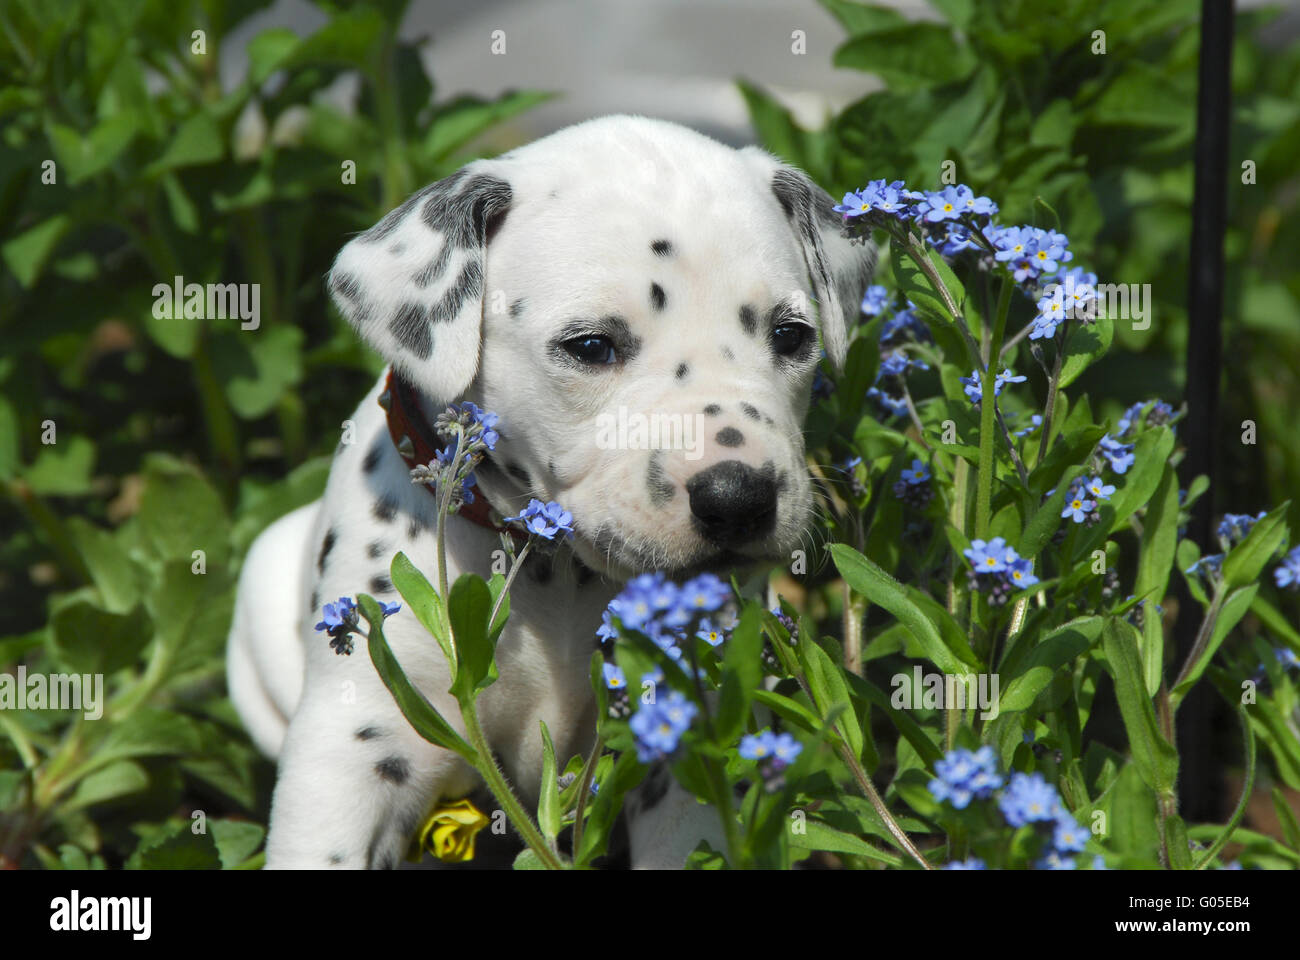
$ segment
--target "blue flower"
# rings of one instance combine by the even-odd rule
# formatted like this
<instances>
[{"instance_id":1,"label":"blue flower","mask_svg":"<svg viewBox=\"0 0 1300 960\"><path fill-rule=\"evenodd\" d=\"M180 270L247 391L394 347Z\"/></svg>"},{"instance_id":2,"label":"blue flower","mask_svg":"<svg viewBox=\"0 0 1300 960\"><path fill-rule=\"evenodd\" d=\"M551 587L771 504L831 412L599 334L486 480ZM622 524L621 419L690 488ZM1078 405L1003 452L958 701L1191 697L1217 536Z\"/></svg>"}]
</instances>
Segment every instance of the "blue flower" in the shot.
<instances>
[{"instance_id":1,"label":"blue flower","mask_svg":"<svg viewBox=\"0 0 1300 960\"><path fill-rule=\"evenodd\" d=\"M699 629L695 635L702 639L712 647L717 647L725 640L725 632L706 618L701 620Z\"/></svg>"},{"instance_id":2,"label":"blue flower","mask_svg":"<svg viewBox=\"0 0 1300 960\"><path fill-rule=\"evenodd\" d=\"M770 729L766 729L757 734L746 735L741 741L738 754L745 759L759 760L774 755L775 751L775 736Z\"/></svg>"},{"instance_id":3,"label":"blue flower","mask_svg":"<svg viewBox=\"0 0 1300 960\"><path fill-rule=\"evenodd\" d=\"M903 416L908 413L906 401L901 398L897 398L873 386L867 390L866 397L877 402L884 411L893 416Z\"/></svg>"},{"instance_id":4,"label":"blue flower","mask_svg":"<svg viewBox=\"0 0 1300 960\"><path fill-rule=\"evenodd\" d=\"M612 611L609 606L603 611L601 625L597 628L596 635L603 643L615 640L618 635L617 629L612 622Z\"/></svg>"},{"instance_id":5,"label":"blue flower","mask_svg":"<svg viewBox=\"0 0 1300 960\"><path fill-rule=\"evenodd\" d=\"M867 290L861 302L861 311L868 316L877 316L888 306L889 294L885 287L880 285L870 285Z\"/></svg>"},{"instance_id":6,"label":"blue flower","mask_svg":"<svg viewBox=\"0 0 1300 960\"><path fill-rule=\"evenodd\" d=\"M1055 819L1053 834L1053 845L1059 853L1073 853L1082 852L1088 838L1087 832L1081 827L1070 813L1061 808Z\"/></svg>"},{"instance_id":7,"label":"blue flower","mask_svg":"<svg viewBox=\"0 0 1300 960\"><path fill-rule=\"evenodd\" d=\"M1012 562L1005 572L1005 577L1008 582L1015 586L1026 589L1038 583L1039 579L1032 572L1032 560L1021 558Z\"/></svg>"},{"instance_id":8,"label":"blue flower","mask_svg":"<svg viewBox=\"0 0 1300 960\"><path fill-rule=\"evenodd\" d=\"M963 386L964 392L972 404L978 406L982 400L982 380L978 370L974 370L969 377L958 379ZM1014 375L1009 368L994 376L994 397L999 397L1003 386L1009 383L1017 383L1026 381L1028 377Z\"/></svg>"},{"instance_id":9,"label":"blue flower","mask_svg":"<svg viewBox=\"0 0 1300 960\"><path fill-rule=\"evenodd\" d=\"M692 579L682 586L679 595L679 604L694 614L719 611L731 598L731 588L717 576L711 573L703 573Z\"/></svg>"},{"instance_id":10,"label":"blue flower","mask_svg":"<svg viewBox=\"0 0 1300 960\"><path fill-rule=\"evenodd\" d=\"M1084 484L1084 491L1099 500L1109 500L1114 493L1116 489L1114 485L1105 484L1100 477L1093 477Z\"/></svg>"},{"instance_id":11,"label":"blue flower","mask_svg":"<svg viewBox=\"0 0 1300 960\"><path fill-rule=\"evenodd\" d=\"M393 602L391 603L380 601L380 606L384 619L395 614L400 611L401 607L399 603Z\"/></svg>"},{"instance_id":12,"label":"blue flower","mask_svg":"<svg viewBox=\"0 0 1300 960\"><path fill-rule=\"evenodd\" d=\"M1042 424L1042 416L1034 413L1031 417L1030 426L1014 432L1014 436L1018 437L1023 437L1031 433Z\"/></svg>"},{"instance_id":13,"label":"blue flower","mask_svg":"<svg viewBox=\"0 0 1300 960\"><path fill-rule=\"evenodd\" d=\"M1055 788L1044 780L1040 773L1026 774L1017 772L1012 775L1008 789L999 797L999 807L1009 825L1017 828L1032 822L1045 822L1055 820L1060 809L1059 801Z\"/></svg>"},{"instance_id":14,"label":"blue flower","mask_svg":"<svg viewBox=\"0 0 1300 960\"><path fill-rule=\"evenodd\" d=\"M1189 574L1201 574L1206 572L1217 575L1221 570L1224 553L1207 555L1202 557L1185 571Z\"/></svg>"},{"instance_id":15,"label":"blue flower","mask_svg":"<svg viewBox=\"0 0 1300 960\"><path fill-rule=\"evenodd\" d=\"M919 218L931 223L947 220L955 220L965 212L965 202L955 186L949 186L938 192L925 191L925 199L915 207L915 211Z\"/></svg>"},{"instance_id":16,"label":"blue flower","mask_svg":"<svg viewBox=\"0 0 1300 960\"><path fill-rule=\"evenodd\" d=\"M925 465L918 459L913 459L910 470L906 468L902 470L900 475L903 481L910 485L918 485L923 483L930 479L931 475Z\"/></svg>"},{"instance_id":17,"label":"blue flower","mask_svg":"<svg viewBox=\"0 0 1300 960\"><path fill-rule=\"evenodd\" d=\"M1084 498L1082 493L1076 488L1067 499L1065 506L1061 513L1062 518L1069 517L1077 524L1085 522L1096 506L1095 502Z\"/></svg>"},{"instance_id":18,"label":"blue flower","mask_svg":"<svg viewBox=\"0 0 1300 960\"><path fill-rule=\"evenodd\" d=\"M612 690L626 688L626 681L624 673L620 667L613 663L605 662L602 666L603 678L606 687Z\"/></svg>"},{"instance_id":19,"label":"blue flower","mask_svg":"<svg viewBox=\"0 0 1300 960\"><path fill-rule=\"evenodd\" d=\"M697 707L676 690L657 697L655 703L642 705L628 723L635 737L638 759L643 763L648 763L668 755L675 751L681 736L689 727L691 722L698 711Z\"/></svg>"},{"instance_id":20,"label":"blue flower","mask_svg":"<svg viewBox=\"0 0 1300 960\"><path fill-rule=\"evenodd\" d=\"M1255 518L1245 514L1225 514L1217 530L1218 537L1228 544L1232 545L1245 539L1256 522L1266 516L1266 511L1261 511Z\"/></svg>"},{"instance_id":21,"label":"blue flower","mask_svg":"<svg viewBox=\"0 0 1300 960\"><path fill-rule=\"evenodd\" d=\"M1102 457L1107 460L1112 470L1119 474L1124 474L1131 465L1135 462L1134 445L1121 443L1110 436L1110 434L1105 434L1099 442L1099 447Z\"/></svg>"},{"instance_id":22,"label":"blue flower","mask_svg":"<svg viewBox=\"0 0 1300 960\"><path fill-rule=\"evenodd\" d=\"M530 533L548 540L554 540L560 534L571 537L573 533L572 514L553 501L544 504L534 497L518 516L505 518L507 522L521 522Z\"/></svg>"},{"instance_id":23,"label":"blue flower","mask_svg":"<svg viewBox=\"0 0 1300 960\"><path fill-rule=\"evenodd\" d=\"M1278 662L1285 668L1296 667L1300 667L1300 660L1295 651L1288 647L1274 648L1274 655Z\"/></svg>"},{"instance_id":24,"label":"blue flower","mask_svg":"<svg viewBox=\"0 0 1300 960\"><path fill-rule=\"evenodd\" d=\"M999 536L987 542L977 539L972 541L971 547L963 551L976 573L998 573L1007 569L1008 551L1012 556L1012 561L1018 558L1013 550L1009 551L1004 539Z\"/></svg>"},{"instance_id":25,"label":"blue flower","mask_svg":"<svg viewBox=\"0 0 1300 960\"><path fill-rule=\"evenodd\" d=\"M776 759L786 764L792 763L802 751L803 745L788 732L784 732L774 736L771 744L773 753Z\"/></svg>"},{"instance_id":26,"label":"blue flower","mask_svg":"<svg viewBox=\"0 0 1300 960\"><path fill-rule=\"evenodd\" d=\"M1278 588L1295 590L1300 589L1300 545L1290 551L1273 571L1275 582Z\"/></svg>"},{"instance_id":27,"label":"blue flower","mask_svg":"<svg viewBox=\"0 0 1300 960\"><path fill-rule=\"evenodd\" d=\"M915 342L927 342L931 340L930 332L926 323L916 316L914 304L908 299L904 308L885 320L879 336L879 341L883 346L897 339L905 339L903 335L907 334Z\"/></svg>"},{"instance_id":28,"label":"blue flower","mask_svg":"<svg viewBox=\"0 0 1300 960\"><path fill-rule=\"evenodd\" d=\"M352 633L359 631L359 621L355 602L349 597L340 597L336 602L325 604L322 610L323 619L314 626L317 632L325 632L331 638L329 646L339 655L350 655L353 651Z\"/></svg>"},{"instance_id":29,"label":"blue flower","mask_svg":"<svg viewBox=\"0 0 1300 960\"><path fill-rule=\"evenodd\" d=\"M985 862L979 858L971 856L964 860L958 861L951 861L944 865L941 869L948 870L983 870L987 869Z\"/></svg>"},{"instance_id":30,"label":"blue flower","mask_svg":"<svg viewBox=\"0 0 1300 960\"><path fill-rule=\"evenodd\" d=\"M1003 372L995 376L995 397L999 394L1002 386L1009 383L1017 383L1027 381L1027 376L1021 375L1017 376L1008 368L1004 368Z\"/></svg>"},{"instance_id":31,"label":"blue flower","mask_svg":"<svg viewBox=\"0 0 1300 960\"><path fill-rule=\"evenodd\" d=\"M852 473L856 467L862 463L862 458L859 456L854 456L847 459L840 465L840 469L844 472L848 473Z\"/></svg>"},{"instance_id":32,"label":"blue flower","mask_svg":"<svg viewBox=\"0 0 1300 960\"><path fill-rule=\"evenodd\" d=\"M985 746L974 752L964 749L959 749L948 752L943 759L935 762L936 777L929 782L928 789L938 802L949 801L955 809L965 809L972 799L985 799L1002 785L1003 779L996 769L995 757L991 747Z\"/></svg>"},{"instance_id":33,"label":"blue flower","mask_svg":"<svg viewBox=\"0 0 1300 960\"><path fill-rule=\"evenodd\" d=\"M972 228L962 223L947 220L944 224L945 229L942 235L938 235L936 231L932 231L927 237L928 242L937 248L942 257L951 259L968 250L975 248L977 244L972 238Z\"/></svg>"},{"instance_id":34,"label":"blue flower","mask_svg":"<svg viewBox=\"0 0 1300 960\"><path fill-rule=\"evenodd\" d=\"M1057 850L1053 849L1048 851L1040 860L1035 863L1035 869L1044 870L1075 870L1077 865L1072 857L1063 857Z\"/></svg>"}]
</instances>

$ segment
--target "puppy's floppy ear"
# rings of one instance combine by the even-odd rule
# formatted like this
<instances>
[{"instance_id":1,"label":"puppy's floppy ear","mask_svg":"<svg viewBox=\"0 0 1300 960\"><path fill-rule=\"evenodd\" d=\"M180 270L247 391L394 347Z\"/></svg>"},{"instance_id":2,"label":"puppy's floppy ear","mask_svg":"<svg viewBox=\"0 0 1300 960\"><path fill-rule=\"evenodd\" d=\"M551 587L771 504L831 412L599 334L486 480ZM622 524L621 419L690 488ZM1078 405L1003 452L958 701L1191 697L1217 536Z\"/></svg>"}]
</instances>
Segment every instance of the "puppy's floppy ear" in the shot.
<instances>
[{"instance_id":1,"label":"puppy's floppy ear","mask_svg":"<svg viewBox=\"0 0 1300 960\"><path fill-rule=\"evenodd\" d=\"M876 264L876 251L872 243L853 243L843 235L842 218L832 209L836 201L800 170L782 163L770 154L756 147L748 147L741 152L768 177L770 190L779 204L800 246L818 304L823 344L829 358L837 369L842 368L847 351L849 331L857 318L862 298L871 279Z\"/></svg>"},{"instance_id":2,"label":"puppy's floppy ear","mask_svg":"<svg viewBox=\"0 0 1300 960\"><path fill-rule=\"evenodd\" d=\"M350 241L338 255L329 275L329 290L340 311L367 341L412 384L438 402L452 401L468 387L477 372L482 324L487 242L510 208L512 189L491 161L478 161L414 194L369 230Z\"/></svg>"}]
</instances>

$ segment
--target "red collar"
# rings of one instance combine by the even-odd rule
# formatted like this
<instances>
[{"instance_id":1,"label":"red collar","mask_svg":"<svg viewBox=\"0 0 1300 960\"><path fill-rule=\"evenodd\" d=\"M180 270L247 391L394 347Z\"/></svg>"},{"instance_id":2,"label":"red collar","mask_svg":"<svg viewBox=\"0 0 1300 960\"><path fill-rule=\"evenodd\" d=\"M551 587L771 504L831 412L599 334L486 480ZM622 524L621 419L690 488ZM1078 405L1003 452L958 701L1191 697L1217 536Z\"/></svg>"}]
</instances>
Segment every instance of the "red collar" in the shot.
<instances>
[{"instance_id":1,"label":"red collar","mask_svg":"<svg viewBox=\"0 0 1300 960\"><path fill-rule=\"evenodd\" d=\"M441 446L434 431L420 411L417 391L390 369L384 391L379 396L379 405L385 409L390 436L397 451L410 469L432 462ZM508 533L518 542L526 542L527 536L518 529L504 526L492 519L492 508L476 483L472 489L473 503L462 505L457 515L487 529ZM425 484L427 490L436 496L433 485Z\"/></svg>"}]
</instances>

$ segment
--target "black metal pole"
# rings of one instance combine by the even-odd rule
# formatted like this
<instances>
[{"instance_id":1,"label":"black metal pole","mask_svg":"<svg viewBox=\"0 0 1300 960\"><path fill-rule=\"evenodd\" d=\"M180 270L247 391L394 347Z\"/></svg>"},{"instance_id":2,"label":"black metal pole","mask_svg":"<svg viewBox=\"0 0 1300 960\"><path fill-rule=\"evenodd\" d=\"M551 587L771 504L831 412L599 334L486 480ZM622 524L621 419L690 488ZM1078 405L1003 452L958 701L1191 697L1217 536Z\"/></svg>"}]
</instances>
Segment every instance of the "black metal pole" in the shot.
<instances>
[{"instance_id":1,"label":"black metal pole","mask_svg":"<svg viewBox=\"0 0 1300 960\"><path fill-rule=\"evenodd\" d=\"M1210 489L1193 508L1187 535L1211 553L1216 450L1222 441L1218 424L1222 345L1221 325L1224 282L1223 242L1227 218L1228 147L1231 115L1230 90L1234 17L1233 0L1202 0L1191 242L1189 261L1188 312L1189 329L1185 397L1188 407L1184 436L1188 451L1182 465L1184 485L1200 473L1211 477ZM1222 760L1215 756L1214 713L1217 702L1208 686L1203 683L1184 700L1177 715L1176 729L1180 756L1180 812L1188 820L1216 820L1224 816ZM1202 611L1182 588L1175 637L1179 663L1185 660L1192 646Z\"/></svg>"}]
</instances>

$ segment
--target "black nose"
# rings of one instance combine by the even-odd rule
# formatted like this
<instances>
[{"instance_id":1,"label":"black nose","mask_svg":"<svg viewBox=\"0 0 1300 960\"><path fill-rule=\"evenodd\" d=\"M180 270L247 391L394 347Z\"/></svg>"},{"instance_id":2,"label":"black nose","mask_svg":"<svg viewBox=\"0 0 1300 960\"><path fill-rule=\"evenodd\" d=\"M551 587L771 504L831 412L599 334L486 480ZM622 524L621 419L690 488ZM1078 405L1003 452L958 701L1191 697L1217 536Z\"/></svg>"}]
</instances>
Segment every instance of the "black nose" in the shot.
<instances>
[{"instance_id":1,"label":"black nose","mask_svg":"<svg viewBox=\"0 0 1300 960\"><path fill-rule=\"evenodd\" d=\"M728 460L717 464L696 474L687 481L686 486L697 530L710 542L721 547L734 547L764 537L774 528L776 514L777 489L772 470L760 471L736 460Z\"/></svg>"}]
</instances>

